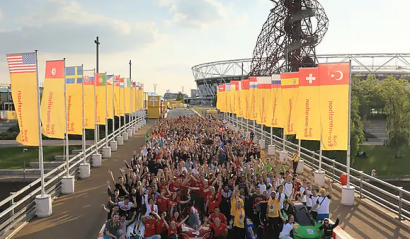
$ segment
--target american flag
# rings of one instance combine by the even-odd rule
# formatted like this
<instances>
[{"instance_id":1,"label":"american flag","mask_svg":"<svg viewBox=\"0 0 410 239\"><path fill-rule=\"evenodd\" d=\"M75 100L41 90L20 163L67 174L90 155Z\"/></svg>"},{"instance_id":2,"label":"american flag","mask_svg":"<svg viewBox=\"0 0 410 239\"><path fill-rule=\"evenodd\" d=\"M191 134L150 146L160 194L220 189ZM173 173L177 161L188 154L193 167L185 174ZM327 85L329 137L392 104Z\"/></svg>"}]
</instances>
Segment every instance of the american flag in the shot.
<instances>
[{"instance_id":1,"label":"american flag","mask_svg":"<svg viewBox=\"0 0 410 239\"><path fill-rule=\"evenodd\" d=\"M25 53L23 54L15 54L7 55L7 57L9 68L10 73L27 73L36 72L36 53Z\"/></svg>"}]
</instances>

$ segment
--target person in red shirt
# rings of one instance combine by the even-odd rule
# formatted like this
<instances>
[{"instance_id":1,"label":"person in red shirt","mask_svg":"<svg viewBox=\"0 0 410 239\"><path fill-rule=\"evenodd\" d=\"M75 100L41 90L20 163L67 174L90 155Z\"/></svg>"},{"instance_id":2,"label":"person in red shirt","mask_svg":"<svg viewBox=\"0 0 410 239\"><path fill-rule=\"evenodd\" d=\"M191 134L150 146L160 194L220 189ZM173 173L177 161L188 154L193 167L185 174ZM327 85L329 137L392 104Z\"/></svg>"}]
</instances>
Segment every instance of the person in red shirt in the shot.
<instances>
[{"instance_id":1,"label":"person in red shirt","mask_svg":"<svg viewBox=\"0 0 410 239\"><path fill-rule=\"evenodd\" d=\"M189 217L188 215L186 218L177 224L173 219L169 224L168 224L165 219L165 218L162 219L168 231L168 238L171 239L177 239L178 237L177 233L178 229Z\"/></svg>"},{"instance_id":2,"label":"person in red shirt","mask_svg":"<svg viewBox=\"0 0 410 239\"><path fill-rule=\"evenodd\" d=\"M146 216L142 216L141 219L144 224L145 228L145 235L144 235L146 239L161 239L161 237L160 235L156 233L156 223L157 225L156 219L160 219L160 217L154 212L153 211L150 215Z\"/></svg>"},{"instance_id":3,"label":"person in red shirt","mask_svg":"<svg viewBox=\"0 0 410 239\"><path fill-rule=\"evenodd\" d=\"M215 218L215 222L210 224L210 228L211 228L213 234L212 238L215 239L225 239L228 233L228 229L229 227L225 224L220 222L222 221L218 218Z\"/></svg>"},{"instance_id":4,"label":"person in red shirt","mask_svg":"<svg viewBox=\"0 0 410 239\"><path fill-rule=\"evenodd\" d=\"M160 238L163 239L167 238L168 232L168 231L163 220L167 218L166 217L167 213L166 212L162 212L161 215L161 220L157 220L156 229L156 234L158 234L162 237Z\"/></svg>"},{"instance_id":5,"label":"person in red shirt","mask_svg":"<svg viewBox=\"0 0 410 239\"><path fill-rule=\"evenodd\" d=\"M165 197L158 196L156 199L156 203L158 208L158 212L160 213L164 212L168 210L168 207L167 200L163 198ZM161 189L161 195L165 195L166 191L164 188L162 191Z\"/></svg>"},{"instance_id":6,"label":"person in red shirt","mask_svg":"<svg viewBox=\"0 0 410 239\"><path fill-rule=\"evenodd\" d=\"M215 223L215 219L218 218L221 222L222 223L227 224L227 219L225 215L221 213L220 214L220 210L218 206L216 207L215 207L214 211L210 216L208 222L211 223Z\"/></svg>"},{"instance_id":7,"label":"person in red shirt","mask_svg":"<svg viewBox=\"0 0 410 239\"><path fill-rule=\"evenodd\" d=\"M215 208L215 207L219 206L220 202L221 204L222 198L222 182L220 182L219 191L218 195L216 200L211 202L207 201L207 207L208 213L213 213Z\"/></svg>"}]
</instances>

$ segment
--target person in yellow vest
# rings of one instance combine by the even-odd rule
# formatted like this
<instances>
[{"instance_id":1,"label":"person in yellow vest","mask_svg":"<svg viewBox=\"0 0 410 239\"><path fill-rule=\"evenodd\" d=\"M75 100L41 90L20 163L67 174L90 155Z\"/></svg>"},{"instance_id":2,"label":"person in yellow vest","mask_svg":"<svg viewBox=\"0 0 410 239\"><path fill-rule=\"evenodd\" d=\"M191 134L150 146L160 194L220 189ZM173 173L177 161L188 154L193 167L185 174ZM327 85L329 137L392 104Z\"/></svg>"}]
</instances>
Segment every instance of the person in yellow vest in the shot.
<instances>
[{"instance_id":1,"label":"person in yellow vest","mask_svg":"<svg viewBox=\"0 0 410 239\"><path fill-rule=\"evenodd\" d=\"M281 198L280 199L281 195L282 194L278 193L278 197L276 197L276 193L277 192L273 191L267 203L266 216L268 223L267 227L265 229L265 235L271 235L267 237L270 238L278 238L279 230L279 224L280 220L279 211L279 205Z\"/></svg>"},{"instance_id":2,"label":"person in yellow vest","mask_svg":"<svg viewBox=\"0 0 410 239\"><path fill-rule=\"evenodd\" d=\"M231 219L234 219L237 213L237 206L238 202L244 205L244 203L242 199L240 197L240 192L237 188L236 190L236 186L234 184L234 190L231 197L231 212L230 210Z\"/></svg>"},{"instance_id":3,"label":"person in yellow vest","mask_svg":"<svg viewBox=\"0 0 410 239\"><path fill-rule=\"evenodd\" d=\"M262 161L263 160L265 155L265 153L262 149L260 152L261 156Z\"/></svg>"},{"instance_id":4,"label":"person in yellow vest","mask_svg":"<svg viewBox=\"0 0 410 239\"><path fill-rule=\"evenodd\" d=\"M293 167L293 173L296 174L296 170L300 159L300 155L299 151L294 151L296 152L292 155Z\"/></svg>"},{"instance_id":5,"label":"person in yellow vest","mask_svg":"<svg viewBox=\"0 0 410 239\"><path fill-rule=\"evenodd\" d=\"M243 204L238 200L236 204L236 207L234 221L233 226L234 226L233 231L234 237L232 238L239 239L244 239L246 234L245 229L245 212Z\"/></svg>"}]
</instances>

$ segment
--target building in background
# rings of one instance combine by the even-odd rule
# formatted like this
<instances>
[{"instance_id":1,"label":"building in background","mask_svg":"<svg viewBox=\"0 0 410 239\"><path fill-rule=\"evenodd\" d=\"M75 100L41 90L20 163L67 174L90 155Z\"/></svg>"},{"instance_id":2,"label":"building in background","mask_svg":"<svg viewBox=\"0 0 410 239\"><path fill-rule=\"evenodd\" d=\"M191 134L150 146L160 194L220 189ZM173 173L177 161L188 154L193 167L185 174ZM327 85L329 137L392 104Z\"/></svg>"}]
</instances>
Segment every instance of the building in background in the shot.
<instances>
[{"instance_id":1,"label":"building in background","mask_svg":"<svg viewBox=\"0 0 410 239\"><path fill-rule=\"evenodd\" d=\"M197 89L191 89L191 98L201 97L200 96L200 91Z\"/></svg>"},{"instance_id":2,"label":"building in background","mask_svg":"<svg viewBox=\"0 0 410 239\"><path fill-rule=\"evenodd\" d=\"M179 93L180 92L176 93L172 93L168 92L164 94L164 100L176 100ZM184 99L190 98L187 96L189 95L184 94L183 93Z\"/></svg>"}]
</instances>

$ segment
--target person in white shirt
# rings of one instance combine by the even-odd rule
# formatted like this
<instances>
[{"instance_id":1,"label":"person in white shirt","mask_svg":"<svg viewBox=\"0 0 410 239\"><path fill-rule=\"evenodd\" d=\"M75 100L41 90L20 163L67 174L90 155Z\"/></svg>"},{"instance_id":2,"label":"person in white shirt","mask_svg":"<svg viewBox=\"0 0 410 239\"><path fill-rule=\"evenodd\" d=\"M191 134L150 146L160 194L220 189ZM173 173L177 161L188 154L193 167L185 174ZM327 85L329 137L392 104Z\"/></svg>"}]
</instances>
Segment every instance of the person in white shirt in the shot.
<instances>
[{"instance_id":1,"label":"person in white shirt","mask_svg":"<svg viewBox=\"0 0 410 239\"><path fill-rule=\"evenodd\" d=\"M290 198L291 198L293 191L294 185L292 181L292 176L288 175L286 178L286 180L283 184L284 188L284 192L287 197Z\"/></svg>"},{"instance_id":2,"label":"person in white shirt","mask_svg":"<svg viewBox=\"0 0 410 239\"><path fill-rule=\"evenodd\" d=\"M299 235L297 231L297 230L294 229L294 217L292 214L288 214L288 220L286 220L283 216L281 212L279 212L280 217L282 220L284 224L283 225L282 231L280 232L279 237L281 239L292 239L292 237L290 236L292 229L294 235Z\"/></svg>"},{"instance_id":3,"label":"person in white shirt","mask_svg":"<svg viewBox=\"0 0 410 239\"><path fill-rule=\"evenodd\" d=\"M317 215L316 220L321 222L322 221L326 218L329 218L329 211L330 201L332 194L332 183L334 182L331 182L327 196L326 193L326 189L322 188L321 190L320 188L320 195L317 200L316 203L311 210L312 212L312 210L317 208Z\"/></svg>"},{"instance_id":4,"label":"person in white shirt","mask_svg":"<svg viewBox=\"0 0 410 239\"><path fill-rule=\"evenodd\" d=\"M154 212L158 214L158 209L157 205L154 204L154 200L155 199L151 198L150 197L148 201L148 197L145 197L146 209L147 209L145 215L146 216L150 215L150 213L154 211Z\"/></svg>"}]
</instances>

